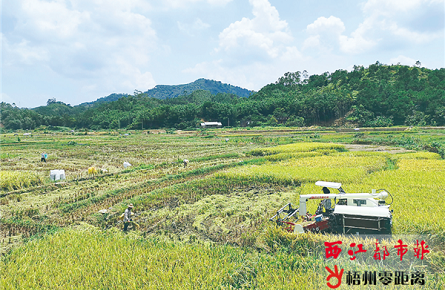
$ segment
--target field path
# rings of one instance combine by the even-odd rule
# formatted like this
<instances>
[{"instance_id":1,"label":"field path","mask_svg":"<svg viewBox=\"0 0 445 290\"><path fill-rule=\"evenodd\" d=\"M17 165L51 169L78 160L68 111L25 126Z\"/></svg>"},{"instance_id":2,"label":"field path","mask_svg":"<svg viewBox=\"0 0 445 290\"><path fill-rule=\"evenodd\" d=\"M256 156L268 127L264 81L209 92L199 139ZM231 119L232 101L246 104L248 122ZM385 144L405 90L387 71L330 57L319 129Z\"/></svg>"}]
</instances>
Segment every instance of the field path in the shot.
<instances>
[{"instance_id":1,"label":"field path","mask_svg":"<svg viewBox=\"0 0 445 290\"><path fill-rule=\"evenodd\" d=\"M382 146L378 145L374 145L354 144L344 144L346 149L350 151L366 151L385 152L391 153L393 154L400 153L417 152L414 150L410 150L400 147Z\"/></svg>"}]
</instances>

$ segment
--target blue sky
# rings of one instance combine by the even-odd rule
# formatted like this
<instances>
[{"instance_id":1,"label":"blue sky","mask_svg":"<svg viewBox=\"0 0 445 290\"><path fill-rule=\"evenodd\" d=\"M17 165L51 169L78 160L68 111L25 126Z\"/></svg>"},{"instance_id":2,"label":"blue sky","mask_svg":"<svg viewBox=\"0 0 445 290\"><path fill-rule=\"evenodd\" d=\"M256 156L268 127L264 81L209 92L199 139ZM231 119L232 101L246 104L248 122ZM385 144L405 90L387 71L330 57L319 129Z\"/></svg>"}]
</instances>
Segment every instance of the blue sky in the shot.
<instances>
[{"instance_id":1,"label":"blue sky","mask_svg":"<svg viewBox=\"0 0 445 290\"><path fill-rule=\"evenodd\" d=\"M4 0L2 4L2 81L1 96L3 101L22 107L44 106L50 97L72 105L93 100L114 93L133 93L135 89L145 91L157 85L168 85L188 83L200 78L214 79L256 91L269 83L274 82L286 72L307 70L311 75L343 69L351 70L354 65L368 66L378 61L385 64L400 64L413 65L418 59L425 68L445 68L444 20L445 0L334 0L166 0L160 1L138 0Z\"/></svg>"}]
</instances>

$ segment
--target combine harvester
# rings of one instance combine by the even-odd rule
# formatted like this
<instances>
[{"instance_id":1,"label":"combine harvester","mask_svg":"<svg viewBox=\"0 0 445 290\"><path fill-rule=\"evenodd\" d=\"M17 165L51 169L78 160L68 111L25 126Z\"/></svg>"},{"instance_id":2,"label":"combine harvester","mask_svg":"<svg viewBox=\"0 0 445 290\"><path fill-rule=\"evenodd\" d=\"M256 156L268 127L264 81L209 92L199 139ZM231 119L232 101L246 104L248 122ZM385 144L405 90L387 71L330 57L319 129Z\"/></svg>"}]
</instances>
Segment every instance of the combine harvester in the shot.
<instances>
[{"instance_id":1,"label":"combine harvester","mask_svg":"<svg viewBox=\"0 0 445 290\"><path fill-rule=\"evenodd\" d=\"M314 232L322 232L340 234L391 234L392 222L392 212L385 200L388 196L388 192L384 190L379 190L378 194L373 188L372 193L345 193L341 187L341 183L318 181L314 184L323 187L324 194L320 194L300 195L300 203L298 209L292 207L291 202L280 209L270 220L275 222L280 225L285 226L286 230L297 233ZM314 215L309 214L306 209L306 201L315 199L321 199L320 203ZM332 188L340 190L338 194L331 194L328 188Z\"/></svg>"}]
</instances>

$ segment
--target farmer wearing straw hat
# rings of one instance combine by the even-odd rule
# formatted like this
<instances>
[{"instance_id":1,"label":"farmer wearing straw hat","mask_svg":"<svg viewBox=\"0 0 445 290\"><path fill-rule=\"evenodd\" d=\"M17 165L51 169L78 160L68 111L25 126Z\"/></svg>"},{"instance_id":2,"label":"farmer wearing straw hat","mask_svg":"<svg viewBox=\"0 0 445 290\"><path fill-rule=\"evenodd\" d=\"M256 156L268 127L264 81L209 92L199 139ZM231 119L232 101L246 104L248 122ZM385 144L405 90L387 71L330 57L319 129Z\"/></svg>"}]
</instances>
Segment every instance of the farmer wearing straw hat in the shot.
<instances>
[{"instance_id":1,"label":"farmer wearing straw hat","mask_svg":"<svg viewBox=\"0 0 445 290\"><path fill-rule=\"evenodd\" d=\"M125 210L124 215L123 221L124 223L124 231L127 231L128 226L132 221L131 217L132 213L131 211L133 208L133 204L129 204L127 209Z\"/></svg>"}]
</instances>

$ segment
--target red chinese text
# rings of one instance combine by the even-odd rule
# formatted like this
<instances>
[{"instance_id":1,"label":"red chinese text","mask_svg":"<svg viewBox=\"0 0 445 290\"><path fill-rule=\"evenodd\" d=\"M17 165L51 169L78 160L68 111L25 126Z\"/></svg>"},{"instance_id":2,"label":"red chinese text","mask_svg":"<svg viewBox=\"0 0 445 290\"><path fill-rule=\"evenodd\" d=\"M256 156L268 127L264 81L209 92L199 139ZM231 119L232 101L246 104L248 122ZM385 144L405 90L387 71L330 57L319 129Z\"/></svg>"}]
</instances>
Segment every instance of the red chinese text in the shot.
<instances>
[{"instance_id":1,"label":"red chinese text","mask_svg":"<svg viewBox=\"0 0 445 290\"><path fill-rule=\"evenodd\" d=\"M343 243L340 241L336 241L338 242L326 242L324 243L326 247L325 252L326 250L326 257L327 259L331 257L333 257L335 260L338 257L342 250L337 246L337 244L339 245Z\"/></svg>"}]
</instances>

